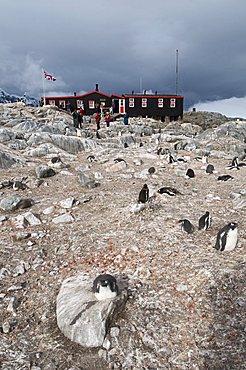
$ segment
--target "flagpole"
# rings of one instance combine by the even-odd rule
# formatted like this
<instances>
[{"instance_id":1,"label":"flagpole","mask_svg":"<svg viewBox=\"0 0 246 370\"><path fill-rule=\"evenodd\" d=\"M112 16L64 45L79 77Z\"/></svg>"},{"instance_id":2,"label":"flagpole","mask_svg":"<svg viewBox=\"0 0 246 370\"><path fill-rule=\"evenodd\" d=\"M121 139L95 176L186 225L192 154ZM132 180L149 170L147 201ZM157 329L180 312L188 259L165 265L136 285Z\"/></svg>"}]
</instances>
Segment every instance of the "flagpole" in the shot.
<instances>
[{"instance_id":1,"label":"flagpole","mask_svg":"<svg viewBox=\"0 0 246 370\"><path fill-rule=\"evenodd\" d=\"M42 70L42 77L43 91L43 98L44 105L45 107L46 103L45 88L46 86L45 85L44 70L43 68Z\"/></svg>"},{"instance_id":2,"label":"flagpole","mask_svg":"<svg viewBox=\"0 0 246 370\"><path fill-rule=\"evenodd\" d=\"M179 57L179 52L177 48L176 51L176 96L178 93L178 76L179 72L178 68L179 70L179 64L178 66L179 62L179 59L178 61Z\"/></svg>"}]
</instances>

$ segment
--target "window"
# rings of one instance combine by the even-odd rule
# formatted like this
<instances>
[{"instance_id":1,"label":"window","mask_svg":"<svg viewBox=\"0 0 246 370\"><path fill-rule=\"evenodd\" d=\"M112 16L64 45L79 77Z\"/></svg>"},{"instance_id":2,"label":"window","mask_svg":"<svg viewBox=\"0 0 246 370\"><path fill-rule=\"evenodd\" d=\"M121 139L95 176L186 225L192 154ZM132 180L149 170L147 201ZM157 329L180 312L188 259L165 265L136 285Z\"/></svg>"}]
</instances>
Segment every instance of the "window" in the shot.
<instances>
[{"instance_id":1,"label":"window","mask_svg":"<svg viewBox=\"0 0 246 370\"><path fill-rule=\"evenodd\" d=\"M175 108L176 106L176 99L175 98L171 98L170 101L170 106L171 108Z\"/></svg>"},{"instance_id":2,"label":"window","mask_svg":"<svg viewBox=\"0 0 246 370\"><path fill-rule=\"evenodd\" d=\"M93 100L89 100L88 105L89 103L89 109L95 109L95 101Z\"/></svg>"},{"instance_id":3,"label":"window","mask_svg":"<svg viewBox=\"0 0 246 370\"><path fill-rule=\"evenodd\" d=\"M48 104L49 102L49 105L54 106L55 106L55 100L49 100Z\"/></svg>"},{"instance_id":4,"label":"window","mask_svg":"<svg viewBox=\"0 0 246 370\"><path fill-rule=\"evenodd\" d=\"M61 108L65 109L66 105L65 100L59 100L59 108Z\"/></svg>"},{"instance_id":5,"label":"window","mask_svg":"<svg viewBox=\"0 0 246 370\"><path fill-rule=\"evenodd\" d=\"M83 101L81 100L77 100L77 108L83 108Z\"/></svg>"},{"instance_id":6,"label":"window","mask_svg":"<svg viewBox=\"0 0 246 370\"><path fill-rule=\"evenodd\" d=\"M163 108L164 104L163 103L163 98L159 98L158 101L158 108Z\"/></svg>"},{"instance_id":7,"label":"window","mask_svg":"<svg viewBox=\"0 0 246 370\"><path fill-rule=\"evenodd\" d=\"M147 98L142 98L142 107L145 108L147 107Z\"/></svg>"},{"instance_id":8,"label":"window","mask_svg":"<svg viewBox=\"0 0 246 370\"><path fill-rule=\"evenodd\" d=\"M129 107L134 108L134 98L129 98Z\"/></svg>"}]
</instances>

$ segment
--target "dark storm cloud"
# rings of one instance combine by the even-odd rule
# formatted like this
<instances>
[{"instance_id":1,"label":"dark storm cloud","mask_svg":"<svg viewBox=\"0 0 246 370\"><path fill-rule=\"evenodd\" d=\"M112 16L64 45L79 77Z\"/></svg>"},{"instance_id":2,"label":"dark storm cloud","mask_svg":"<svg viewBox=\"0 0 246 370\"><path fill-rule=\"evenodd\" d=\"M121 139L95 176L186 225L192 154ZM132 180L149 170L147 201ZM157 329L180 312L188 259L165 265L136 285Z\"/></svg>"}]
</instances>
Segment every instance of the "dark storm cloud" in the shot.
<instances>
[{"instance_id":1,"label":"dark storm cloud","mask_svg":"<svg viewBox=\"0 0 246 370\"><path fill-rule=\"evenodd\" d=\"M85 0L66 1L62 0L42 1L25 0L17 1L0 0L0 51L1 55L0 66L0 87L10 92L20 92L27 91L38 96L42 92L41 71L42 66L59 78L56 83L50 83L49 88L58 92L91 91L98 82L102 91L109 93L121 93L140 90L140 77L143 89L171 93L175 93L175 50L179 49L179 93L184 94L187 106L200 101L245 96L246 76L245 72L246 58L246 49L244 43L244 36L246 28L244 17L246 5L244 0L227 1L223 0L155 0L151 1L133 0L118 2L111 0L95 0L90 2Z\"/></svg>"}]
</instances>

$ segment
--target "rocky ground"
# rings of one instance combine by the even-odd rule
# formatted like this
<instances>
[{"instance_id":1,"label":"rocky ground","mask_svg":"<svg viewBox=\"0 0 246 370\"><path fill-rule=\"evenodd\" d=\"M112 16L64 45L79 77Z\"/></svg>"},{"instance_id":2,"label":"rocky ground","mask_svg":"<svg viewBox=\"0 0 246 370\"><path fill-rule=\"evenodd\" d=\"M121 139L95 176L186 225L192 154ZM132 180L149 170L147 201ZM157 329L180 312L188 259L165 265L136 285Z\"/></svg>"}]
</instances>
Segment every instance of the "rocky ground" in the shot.
<instances>
[{"instance_id":1,"label":"rocky ground","mask_svg":"<svg viewBox=\"0 0 246 370\"><path fill-rule=\"evenodd\" d=\"M26 209L1 210L0 279L0 318L1 330L0 361L2 370L72 370L141 369L204 370L245 369L246 345L245 291L246 253L246 167L242 166L239 171L225 168L235 154L244 162L246 130L246 122L215 115L216 125L204 130L204 121L198 121L196 113L185 116L183 122L161 124L151 119L131 119L129 127L124 127L120 121L112 123L109 130L102 128L97 139L93 123L87 123L78 138L72 127L71 116L52 108L33 108L10 104L0 107L0 201L18 194L21 198L31 198L35 204ZM65 338L56 325L56 298L64 279L81 272L95 277L100 273L109 273L127 280L129 297L124 310L112 325L102 348L85 349ZM233 252L218 252L213 248L218 230L231 221L238 222L239 241ZM134 212L139 193L144 183L148 184L152 198L149 206L139 212ZM198 218L208 210L212 216L212 227L207 231L198 231ZM37 177L37 167L45 164L54 169L54 176L41 179ZM178 220L188 218L196 227L192 235L182 232ZM157 189L169 185L180 191L181 195L173 196L157 194ZM208 161L215 166L216 173L209 175L205 173L206 165L199 160L203 154L209 154ZM28 186L23 190L14 190L12 184L16 178ZM176 158L185 159L172 164L168 163L166 154L169 149ZM225 182L217 180L218 175L230 174L234 179ZM189 179L185 177L187 168L193 168L196 177ZM29 210L34 218L27 222L23 215ZM58 155L62 161L54 164L51 159ZM159 147L163 148L163 155L156 154ZM95 161L88 161L88 155L94 155ZM153 166L154 174L148 171Z\"/></svg>"}]
</instances>

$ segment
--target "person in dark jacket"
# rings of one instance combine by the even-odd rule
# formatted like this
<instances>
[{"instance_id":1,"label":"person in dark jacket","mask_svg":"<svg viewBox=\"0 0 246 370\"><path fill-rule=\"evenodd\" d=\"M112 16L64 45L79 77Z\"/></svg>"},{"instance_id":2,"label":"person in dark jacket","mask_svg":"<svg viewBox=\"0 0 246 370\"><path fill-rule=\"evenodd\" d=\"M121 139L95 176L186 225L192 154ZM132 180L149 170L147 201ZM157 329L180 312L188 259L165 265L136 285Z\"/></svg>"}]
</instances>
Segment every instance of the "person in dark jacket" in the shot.
<instances>
[{"instance_id":1,"label":"person in dark jacket","mask_svg":"<svg viewBox=\"0 0 246 370\"><path fill-rule=\"evenodd\" d=\"M129 125L128 124L129 117L127 113L125 113L123 119L125 125Z\"/></svg>"},{"instance_id":2,"label":"person in dark jacket","mask_svg":"<svg viewBox=\"0 0 246 370\"><path fill-rule=\"evenodd\" d=\"M78 110L74 110L72 114L74 127L77 128L79 128L79 115L77 111Z\"/></svg>"}]
</instances>

